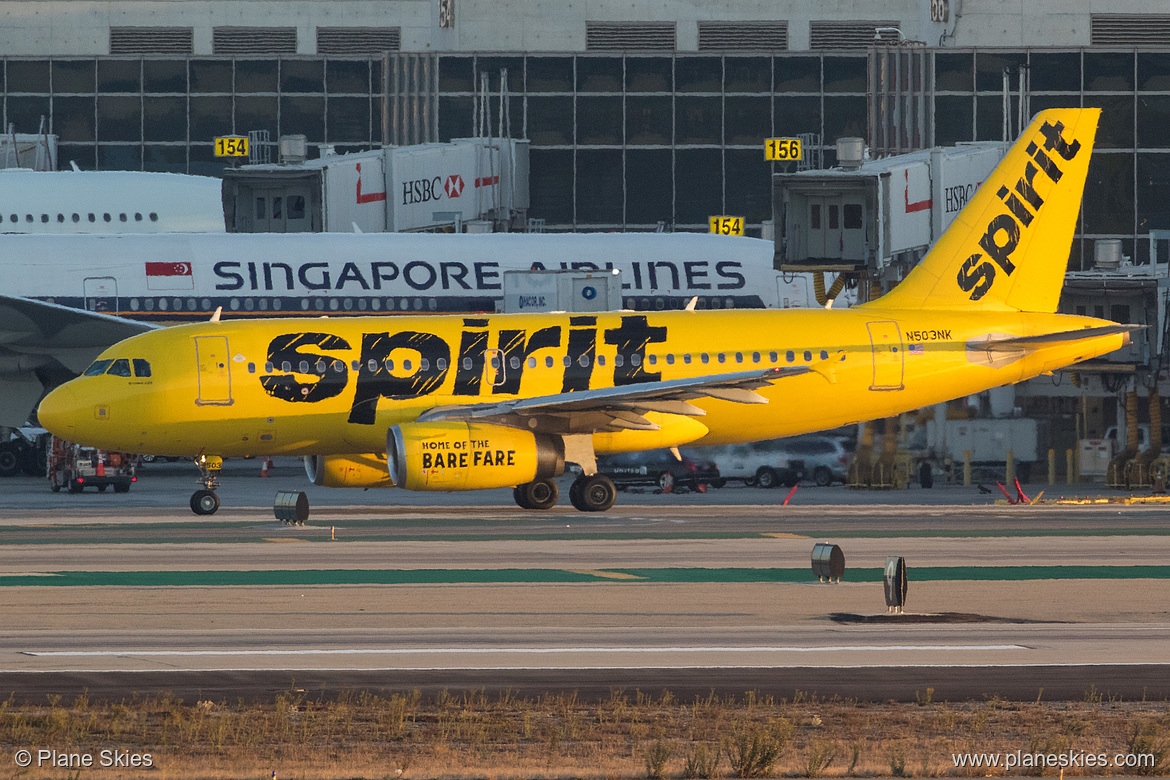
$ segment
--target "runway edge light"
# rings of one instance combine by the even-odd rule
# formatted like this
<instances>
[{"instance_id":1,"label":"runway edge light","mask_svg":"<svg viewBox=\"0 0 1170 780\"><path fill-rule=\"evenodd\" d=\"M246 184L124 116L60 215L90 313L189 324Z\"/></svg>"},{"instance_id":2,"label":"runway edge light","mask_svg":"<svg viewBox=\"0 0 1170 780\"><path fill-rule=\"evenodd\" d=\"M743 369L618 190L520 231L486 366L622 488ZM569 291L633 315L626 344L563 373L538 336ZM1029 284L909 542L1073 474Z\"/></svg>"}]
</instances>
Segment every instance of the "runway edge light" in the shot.
<instances>
[{"instance_id":1,"label":"runway edge light","mask_svg":"<svg viewBox=\"0 0 1170 780\"><path fill-rule=\"evenodd\" d=\"M903 612L904 608L907 590L907 577L906 566L904 557L888 556L884 573L884 588L887 611L892 611L898 613Z\"/></svg>"},{"instance_id":2,"label":"runway edge light","mask_svg":"<svg viewBox=\"0 0 1170 780\"><path fill-rule=\"evenodd\" d=\"M845 558L843 552L839 546L835 544L821 542L814 545L811 563L813 572L821 582L827 581L831 582L835 579L839 583L845 569Z\"/></svg>"}]
</instances>

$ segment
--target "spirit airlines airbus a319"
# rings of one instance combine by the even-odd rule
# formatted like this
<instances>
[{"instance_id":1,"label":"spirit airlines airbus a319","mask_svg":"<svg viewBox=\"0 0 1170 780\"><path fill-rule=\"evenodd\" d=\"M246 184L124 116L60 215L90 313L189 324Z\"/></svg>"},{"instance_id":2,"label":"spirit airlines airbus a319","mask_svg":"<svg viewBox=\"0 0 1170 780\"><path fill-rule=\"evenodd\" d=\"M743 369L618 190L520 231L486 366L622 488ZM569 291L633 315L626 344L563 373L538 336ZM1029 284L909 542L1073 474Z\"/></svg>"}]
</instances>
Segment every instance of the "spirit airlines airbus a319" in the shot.
<instances>
[{"instance_id":1,"label":"spirit airlines airbus a319","mask_svg":"<svg viewBox=\"0 0 1170 780\"><path fill-rule=\"evenodd\" d=\"M584 471L569 491L573 505L583 511L605 511L615 502L614 484L596 471L595 454L675 446L735 443L792 435L887 416L1043 374L1123 347L1132 327L1092 318L1055 314L1099 115L1098 109L1059 109L1040 113L936 245L895 290L873 302L846 310L797 310L296 319L197 323L134 336L110 348L79 378L53 391L40 405L40 422L59 437L106 449L197 458L205 487L192 496L191 507L200 515L217 510L216 473L224 457L267 454L304 455L310 478L318 485L444 491L513 487L516 503L531 510L553 507L566 460Z\"/></svg>"}]
</instances>

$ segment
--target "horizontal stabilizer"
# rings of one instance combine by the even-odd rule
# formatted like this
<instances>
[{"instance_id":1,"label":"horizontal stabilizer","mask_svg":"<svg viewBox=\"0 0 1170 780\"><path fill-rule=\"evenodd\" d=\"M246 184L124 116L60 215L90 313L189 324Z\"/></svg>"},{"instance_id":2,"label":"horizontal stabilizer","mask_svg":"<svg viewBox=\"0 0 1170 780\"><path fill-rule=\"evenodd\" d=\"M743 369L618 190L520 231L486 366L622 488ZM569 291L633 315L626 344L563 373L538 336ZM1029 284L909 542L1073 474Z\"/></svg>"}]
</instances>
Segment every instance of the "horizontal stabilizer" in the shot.
<instances>
[{"instance_id":1,"label":"horizontal stabilizer","mask_svg":"<svg viewBox=\"0 0 1170 780\"><path fill-rule=\"evenodd\" d=\"M1119 324L1118 325L1104 326L1023 337L989 338L983 344L986 349L1029 347L1034 347L1050 344L1088 339L1121 333L1128 333L1134 330L1145 329L1145 325Z\"/></svg>"}]
</instances>

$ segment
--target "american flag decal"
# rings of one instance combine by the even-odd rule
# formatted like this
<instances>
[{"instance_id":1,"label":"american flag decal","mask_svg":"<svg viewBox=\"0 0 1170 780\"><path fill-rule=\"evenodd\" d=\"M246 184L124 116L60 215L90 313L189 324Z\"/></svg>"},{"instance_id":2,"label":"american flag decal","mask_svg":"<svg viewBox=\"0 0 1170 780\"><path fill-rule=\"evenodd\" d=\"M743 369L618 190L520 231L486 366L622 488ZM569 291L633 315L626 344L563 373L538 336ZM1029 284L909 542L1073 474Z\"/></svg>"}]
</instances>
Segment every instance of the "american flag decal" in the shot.
<instances>
[{"instance_id":1,"label":"american flag decal","mask_svg":"<svg viewBox=\"0 0 1170 780\"><path fill-rule=\"evenodd\" d=\"M914 355L925 355L925 346L922 344L908 344L908 350L909 354Z\"/></svg>"}]
</instances>

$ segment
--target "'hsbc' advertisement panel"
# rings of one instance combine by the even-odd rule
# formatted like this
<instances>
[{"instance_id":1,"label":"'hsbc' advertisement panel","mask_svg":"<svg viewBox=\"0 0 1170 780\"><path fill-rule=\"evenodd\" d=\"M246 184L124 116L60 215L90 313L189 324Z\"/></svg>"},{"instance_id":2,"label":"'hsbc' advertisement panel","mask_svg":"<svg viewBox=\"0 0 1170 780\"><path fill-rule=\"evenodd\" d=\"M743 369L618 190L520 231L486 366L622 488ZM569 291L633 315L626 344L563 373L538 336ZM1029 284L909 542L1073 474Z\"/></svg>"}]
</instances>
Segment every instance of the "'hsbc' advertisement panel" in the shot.
<instances>
[{"instance_id":1,"label":"'hsbc' advertisement panel","mask_svg":"<svg viewBox=\"0 0 1170 780\"><path fill-rule=\"evenodd\" d=\"M389 153L386 192L391 204L392 225L387 228L392 231L410 230L453 220L448 214L456 213L462 221L477 218L481 212L476 194L476 148L470 144L428 144L419 146L398 148ZM437 212L445 215L436 218Z\"/></svg>"}]
</instances>

